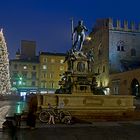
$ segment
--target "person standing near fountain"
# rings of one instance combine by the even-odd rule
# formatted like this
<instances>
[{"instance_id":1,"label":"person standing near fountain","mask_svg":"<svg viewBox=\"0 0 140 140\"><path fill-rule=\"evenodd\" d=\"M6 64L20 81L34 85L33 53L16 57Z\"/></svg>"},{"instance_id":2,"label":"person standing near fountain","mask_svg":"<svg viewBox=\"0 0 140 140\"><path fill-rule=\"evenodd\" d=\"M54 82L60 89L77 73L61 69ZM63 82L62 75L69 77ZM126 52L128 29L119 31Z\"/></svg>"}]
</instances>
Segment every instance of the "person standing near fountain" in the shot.
<instances>
[{"instance_id":1,"label":"person standing near fountain","mask_svg":"<svg viewBox=\"0 0 140 140\"><path fill-rule=\"evenodd\" d=\"M30 129L34 129L35 127L36 122L36 118L37 104L37 95L33 94L31 94L30 97L28 106L29 110L28 108L29 112L28 110L27 122L27 126L28 125Z\"/></svg>"}]
</instances>

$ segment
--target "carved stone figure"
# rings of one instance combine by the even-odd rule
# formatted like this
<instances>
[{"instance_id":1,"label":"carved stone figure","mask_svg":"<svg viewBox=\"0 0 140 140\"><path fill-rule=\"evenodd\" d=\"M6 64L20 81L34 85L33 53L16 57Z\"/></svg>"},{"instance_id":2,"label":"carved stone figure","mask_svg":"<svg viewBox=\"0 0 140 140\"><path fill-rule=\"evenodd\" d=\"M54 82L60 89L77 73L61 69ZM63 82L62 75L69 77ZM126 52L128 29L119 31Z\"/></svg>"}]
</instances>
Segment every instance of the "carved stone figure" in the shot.
<instances>
[{"instance_id":1,"label":"carved stone figure","mask_svg":"<svg viewBox=\"0 0 140 140\"><path fill-rule=\"evenodd\" d=\"M90 49L87 54L88 64L88 70L91 71L92 71L92 65L94 61L94 56L93 49Z\"/></svg>"},{"instance_id":2,"label":"carved stone figure","mask_svg":"<svg viewBox=\"0 0 140 140\"><path fill-rule=\"evenodd\" d=\"M90 49L88 53L87 54L87 58L89 62L94 62L94 56L93 49Z\"/></svg>"},{"instance_id":3,"label":"carved stone figure","mask_svg":"<svg viewBox=\"0 0 140 140\"><path fill-rule=\"evenodd\" d=\"M72 50L68 50L70 51L67 51L66 56L64 62L64 64L67 60L68 64L68 70L72 70L73 68L73 61L77 60L76 59L76 58Z\"/></svg>"}]
</instances>

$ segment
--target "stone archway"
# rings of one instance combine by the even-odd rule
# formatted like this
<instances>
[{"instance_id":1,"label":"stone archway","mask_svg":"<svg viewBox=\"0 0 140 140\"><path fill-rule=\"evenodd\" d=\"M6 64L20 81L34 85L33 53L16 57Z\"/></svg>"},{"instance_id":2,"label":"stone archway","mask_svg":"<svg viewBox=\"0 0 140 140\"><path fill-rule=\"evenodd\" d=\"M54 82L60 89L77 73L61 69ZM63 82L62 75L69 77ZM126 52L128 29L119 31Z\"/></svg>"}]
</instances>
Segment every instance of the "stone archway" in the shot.
<instances>
[{"instance_id":1,"label":"stone archway","mask_svg":"<svg viewBox=\"0 0 140 140\"><path fill-rule=\"evenodd\" d=\"M140 87L139 83L137 79L133 79L131 83L131 91L132 95L136 96L140 96Z\"/></svg>"}]
</instances>

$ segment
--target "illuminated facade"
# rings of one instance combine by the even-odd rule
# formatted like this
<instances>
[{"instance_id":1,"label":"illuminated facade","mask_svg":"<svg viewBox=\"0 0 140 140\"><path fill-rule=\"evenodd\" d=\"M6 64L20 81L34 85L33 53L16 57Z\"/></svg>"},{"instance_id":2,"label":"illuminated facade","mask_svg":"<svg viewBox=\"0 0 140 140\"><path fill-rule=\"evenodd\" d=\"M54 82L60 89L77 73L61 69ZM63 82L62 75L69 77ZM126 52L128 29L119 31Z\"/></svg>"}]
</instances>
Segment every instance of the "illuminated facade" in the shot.
<instances>
[{"instance_id":1,"label":"illuminated facade","mask_svg":"<svg viewBox=\"0 0 140 140\"><path fill-rule=\"evenodd\" d=\"M139 77L140 73L140 68L138 69L136 69L132 70L119 73L115 74L111 74L110 77L110 84L109 82L110 91L112 94L119 95L117 94L125 95L130 94L128 95L140 96L140 75Z\"/></svg>"},{"instance_id":2,"label":"illuminated facade","mask_svg":"<svg viewBox=\"0 0 140 140\"><path fill-rule=\"evenodd\" d=\"M37 56L31 59L32 58L21 59L19 53L20 52L16 53L16 58L18 55L18 59L10 60L10 64L11 82L13 90L14 91L23 94L30 93L34 92L34 93L38 92L45 93L53 92L59 87L58 83L60 79L60 74L63 74L66 69L67 65L66 63L63 63L65 58L65 54L61 53L50 53L42 52Z\"/></svg>"},{"instance_id":3,"label":"illuminated facade","mask_svg":"<svg viewBox=\"0 0 140 140\"><path fill-rule=\"evenodd\" d=\"M13 91L13 92L17 92L23 94L34 92L36 93L38 91L39 79L39 61L37 60L30 60L17 59L13 60L10 60L10 67L11 79L11 83Z\"/></svg>"},{"instance_id":4,"label":"illuminated facade","mask_svg":"<svg viewBox=\"0 0 140 140\"><path fill-rule=\"evenodd\" d=\"M68 64L64 63L65 58L65 54L63 53L55 53L41 52L40 55L39 59L40 61L40 76L39 81L40 85L39 86L42 90L43 92L43 89L47 90L47 92L54 92L50 90L55 90L59 88L59 87L58 83L60 79L62 74L66 71L67 67L67 65Z\"/></svg>"},{"instance_id":5,"label":"illuminated facade","mask_svg":"<svg viewBox=\"0 0 140 140\"><path fill-rule=\"evenodd\" d=\"M140 67L140 50L139 46L140 42L140 27L133 22L130 23L130 24L126 21L123 22L119 20L114 21L111 19L100 19L102 20L97 20L92 32L90 34L91 40L85 42L85 51L90 48L93 48L94 54L94 72L100 74L97 78L98 86L103 87L107 87L110 85L114 86L111 84L113 79L112 80L111 75L128 71L131 73L131 70L136 69ZM112 89L112 94L115 94ZM131 94L130 93L126 91L127 94ZM118 87L116 88L120 88L122 87Z\"/></svg>"}]
</instances>

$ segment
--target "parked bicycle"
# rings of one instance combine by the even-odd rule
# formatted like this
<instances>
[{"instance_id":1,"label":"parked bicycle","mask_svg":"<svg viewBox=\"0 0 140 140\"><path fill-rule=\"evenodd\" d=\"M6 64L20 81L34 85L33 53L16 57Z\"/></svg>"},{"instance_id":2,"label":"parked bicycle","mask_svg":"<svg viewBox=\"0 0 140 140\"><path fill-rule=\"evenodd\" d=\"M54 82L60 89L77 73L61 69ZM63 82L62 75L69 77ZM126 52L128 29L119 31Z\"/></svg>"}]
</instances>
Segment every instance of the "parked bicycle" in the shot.
<instances>
[{"instance_id":1,"label":"parked bicycle","mask_svg":"<svg viewBox=\"0 0 140 140\"><path fill-rule=\"evenodd\" d=\"M55 121L56 122L68 124L71 124L71 120L72 118L70 112L66 110L62 109L55 108L51 108L51 109L42 110L39 114L39 119L41 122L48 123L50 116L50 114L53 114Z\"/></svg>"}]
</instances>

